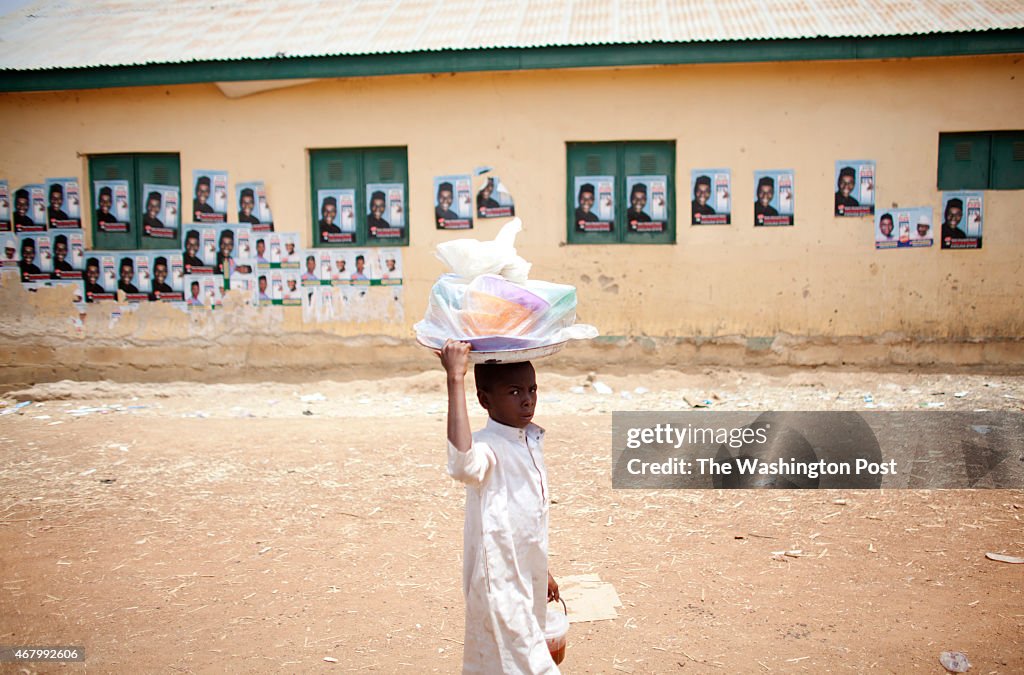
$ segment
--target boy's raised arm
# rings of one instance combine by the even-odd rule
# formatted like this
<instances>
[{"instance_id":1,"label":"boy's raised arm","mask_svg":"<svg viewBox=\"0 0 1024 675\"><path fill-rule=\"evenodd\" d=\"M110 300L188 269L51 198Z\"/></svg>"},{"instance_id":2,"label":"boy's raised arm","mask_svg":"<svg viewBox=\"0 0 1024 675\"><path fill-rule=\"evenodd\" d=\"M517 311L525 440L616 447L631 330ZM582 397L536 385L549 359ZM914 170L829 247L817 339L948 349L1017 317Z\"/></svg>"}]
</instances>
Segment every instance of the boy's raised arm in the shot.
<instances>
[{"instance_id":1,"label":"boy's raised arm","mask_svg":"<svg viewBox=\"0 0 1024 675\"><path fill-rule=\"evenodd\" d=\"M465 377L468 372L470 344L449 339L442 348L439 355L447 376L448 406L447 429L448 439L459 452L467 452L472 445L472 434L468 417L465 386Z\"/></svg>"}]
</instances>

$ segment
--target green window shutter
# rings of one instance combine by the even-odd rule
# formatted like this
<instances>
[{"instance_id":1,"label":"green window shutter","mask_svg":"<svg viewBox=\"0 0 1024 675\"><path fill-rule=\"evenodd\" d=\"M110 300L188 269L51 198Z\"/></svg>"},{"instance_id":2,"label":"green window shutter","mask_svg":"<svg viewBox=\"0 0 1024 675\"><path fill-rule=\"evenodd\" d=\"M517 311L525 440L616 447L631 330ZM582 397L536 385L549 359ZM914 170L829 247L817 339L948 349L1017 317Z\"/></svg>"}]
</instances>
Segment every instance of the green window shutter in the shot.
<instances>
[{"instance_id":1,"label":"green window shutter","mask_svg":"<svg viewBox=\"0 0 1024 675\"><path fill-rule=\"evenodd\" d=\"M987 189L989 185L991 159L990 155L991 133L940 133L939 140L938 171L937 185L939 190Z\"/></svg>"},{"instance_id":2,"label":"green window shutter","mask_svg":"<svg viewBox=\"0 0 1024 675\"><path fill-rule=\"evenodd\" d=\"M320 217L318 191L322 189L352 189L355 193L354 203L357 223L364 223L365 200L362 194L363 177L362 172L362 155L359 150L328 149L310 151L311 185L311 239L316 247L343 247L363 244L365 233L365 227L357 227L356 241L351 244L321 242L318 233L318 224Z\"/></svg>"},{"instance_id":3,"label":"green window shutter","mask_svg":"<svg viewBox=\"0 0 1024 675\"><path fill-rule=\"evenodd\" d=\"M994 189L1024 189L1024 131L1008 131L1004 132L993 132L991 150L991 171L989 188Z\"/></svg>"},{"instance_id":4,"label":"green window shutter","mask_svg":"<svg viewBox=\"0 0 1024 675\"><path fill-rule=\"evenodd\" d=\"M623 177L620 168L620 143L567 143L567 152L566 221L567 243L572 244L611 244L620 242L619 230L622 226L622 209L621 198ZM615 200L614 214L615 223L613 228L606 232L581 230L576 221L575 215L578 204L577 177L583 178L589 176L614 176L612 194ZM599 196L595 195L595 213L599 207Z\"/></svg>"},{"instance_id":5,"label":"green window shutter","mask_svg":"<svg viewBox=\"0 0 1024 675\"><path fill-rule=\"evenodd\" d=\"M375 148L362 150L362 162L364 182L361 198L361 210L357 211L357 219L364 242L370 245L393 246L409 246L409 190L407 148ZM402 204L404 223L402 237L387 237L375 238L369 233L366 223L368 204L365 186L375 183L394 184L402 184ZM386 212L384 218L390 222L395 219Z\"/></svg>"},{"instance_id":6,"label":"green window shutter","mask_svg":"<svg viewBox=\"0 0 1024 675\"><path fill-rule=\"evenodd\" d=\"M180 194L180 160L177 154L143 154L135 156L135 165L137 186L134 193L136 201L133 210L135 221L140 225L137 229L138 235L138 245L140 249L160 249L177 248L180 243L180 235L177 240L161 239L142 235L141 223L146 210L146 200L148 196L143 189L146 184L153 184L177 186ZM191 218L182 219L182 200L179 196L179 228L182 223L191 222Z\"/></svg>"},{"instance_id":7,"label":"green window shutter","mask_svg":"<svg viewBox=\"0 0 1024 675\"><path fill-rule=\"evenodd\" d=\"M675 158L675 142L636 142L623 144L622 171L619 211L622 216L621 231L621 241L626 243L667 244L675 243L675 178L674 174ZM665 176L664 193L655 194L653 185L648 185L648 197L647 208L653 212L656 207L654 203L655 199L664 199L664 204L658 208L664 209L664 219L665 225L663 231L630 231L624 217L626 211L630 204L630 195L626 194L627 188L627 179L631 176Z\"/></svg>"},{"instance_id":8,"label":"green window shutter","mask_svg":"<svg viewBox=\"0 0 1024 675\"><path fill-rule=\"evenodd\" d=\"M104 232L97 227L95 206L96 200L94 181L115 180L128 180L130 199L137 199L137 194L134 159L132 155L95 155L89 157L89 179L85 191L89 198L87 207L92 224L92 250L128 250L136 248L139 226L141 220L138 216L138 204L130 204L131 221L128 232Z\"/></svg>"}]
</instances>

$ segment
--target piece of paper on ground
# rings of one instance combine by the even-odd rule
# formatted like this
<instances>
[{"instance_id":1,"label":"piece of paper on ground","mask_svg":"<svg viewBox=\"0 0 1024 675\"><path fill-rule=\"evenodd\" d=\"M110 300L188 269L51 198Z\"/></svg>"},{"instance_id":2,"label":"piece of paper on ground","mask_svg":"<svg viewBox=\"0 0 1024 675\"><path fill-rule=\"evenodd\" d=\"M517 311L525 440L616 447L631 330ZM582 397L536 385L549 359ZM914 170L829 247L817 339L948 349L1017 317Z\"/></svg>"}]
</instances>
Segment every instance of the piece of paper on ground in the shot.
<instances>
[{"instance_id":1,"label":"piece of paper on ground","mask_svg":"<svg viewBox=\"0 0 1024 675\"><path fill-rule=\"evenodd\" d=\"M557 578L560 595L566 604L570 623L616 619L618 615L615 608L623 606L612 583L601 581L597 574L585 574Z\"/></svg>"}]
</instances>

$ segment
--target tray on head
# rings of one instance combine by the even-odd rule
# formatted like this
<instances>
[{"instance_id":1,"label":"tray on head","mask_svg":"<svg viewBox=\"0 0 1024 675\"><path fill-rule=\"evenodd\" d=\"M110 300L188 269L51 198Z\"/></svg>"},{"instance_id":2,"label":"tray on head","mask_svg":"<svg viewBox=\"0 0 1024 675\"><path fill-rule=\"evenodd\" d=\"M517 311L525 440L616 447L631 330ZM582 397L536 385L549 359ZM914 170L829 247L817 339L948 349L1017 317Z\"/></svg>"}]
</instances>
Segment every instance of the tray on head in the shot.
<instances>
[{"instance_id":1,"label":"tray on head","mask_svg":"<svg viewBox=\"0 0 1024 675\"><path fill-rule=\"evenodd\" d=\"M469 361L474 364L489 363L512 363L536 360L556 353L562 350L569 340L552 344L519 349L492 351L482 351L470 350L469 355ZM416 339L419 344L437 353L441 350L437 348L426 344Z\"/></svg>"}]
</instances>

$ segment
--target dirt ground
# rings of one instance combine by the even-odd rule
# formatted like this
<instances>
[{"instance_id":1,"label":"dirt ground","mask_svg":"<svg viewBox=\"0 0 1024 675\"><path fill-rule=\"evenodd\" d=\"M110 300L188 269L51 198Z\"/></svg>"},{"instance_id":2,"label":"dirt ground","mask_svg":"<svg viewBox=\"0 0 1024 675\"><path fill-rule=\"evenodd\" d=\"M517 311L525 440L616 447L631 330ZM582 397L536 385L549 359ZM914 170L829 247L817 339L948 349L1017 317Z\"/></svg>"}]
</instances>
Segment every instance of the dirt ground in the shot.
<instances>
[{"instance_id":1,"label":"dirt ground","mask_svg":"<svg viewBox=\"0 0 1024 675\"><path fill-rule=\"evenodd\" d=\"M7 411L18 401L33 401L0 420L0 645L84 645L84 664L2 664L2 672L456 672L460 668L463 615L460 574L464 490L445 475L443 377L437 372L371 381L235 385L55 383L5 395ZM602 395L585 378L541 373L537 422L548 429L545 452L552 492L550 565L555 576L594 573L614 585L623 603L617 620L572 624L565 673L944 672L937 659L943 650L966 652L974 673L1024 673L1024 566L988 561L985 552L1024 556L1024 492L1016 490L866 491L628 491L611 489L611 410L680 410L707 399L713 409L787 410L940 409L1022 411L1024 376L710 370L685 374L662 371L595 378L613 391ZM473 403L474 426L484 419ZM799 549L797 558L772 554Z\"/></svg>"}]
</instances>

